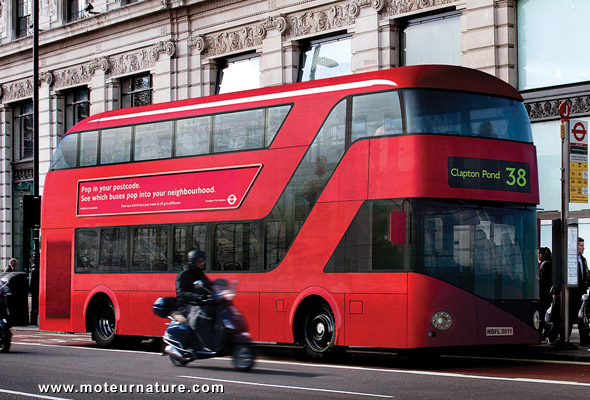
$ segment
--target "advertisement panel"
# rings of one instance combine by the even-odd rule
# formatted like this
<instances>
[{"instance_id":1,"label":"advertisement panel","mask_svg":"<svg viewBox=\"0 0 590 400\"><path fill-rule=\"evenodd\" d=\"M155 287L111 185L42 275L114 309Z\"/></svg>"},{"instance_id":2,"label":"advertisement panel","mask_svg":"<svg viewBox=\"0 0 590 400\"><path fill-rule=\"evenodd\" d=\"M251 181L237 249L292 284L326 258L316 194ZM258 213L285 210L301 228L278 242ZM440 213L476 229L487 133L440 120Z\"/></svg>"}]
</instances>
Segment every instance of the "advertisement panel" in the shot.
<instances>
[{"instance_id":1,"label":"advertisement panel","mask_svg":"<svg viewBox=\"0 0 590 400\"><path fill-rule=\"evenodd\" d=\"M105 180L87 180L78 182L78 202L77 213L78 217L106 215L150 213L207 210L235 209L239 207L262 167L261 163L256 165L236 166L221 169L190 171L177 173L154 175L128 176Z\"/></svg>"}]
</instances>

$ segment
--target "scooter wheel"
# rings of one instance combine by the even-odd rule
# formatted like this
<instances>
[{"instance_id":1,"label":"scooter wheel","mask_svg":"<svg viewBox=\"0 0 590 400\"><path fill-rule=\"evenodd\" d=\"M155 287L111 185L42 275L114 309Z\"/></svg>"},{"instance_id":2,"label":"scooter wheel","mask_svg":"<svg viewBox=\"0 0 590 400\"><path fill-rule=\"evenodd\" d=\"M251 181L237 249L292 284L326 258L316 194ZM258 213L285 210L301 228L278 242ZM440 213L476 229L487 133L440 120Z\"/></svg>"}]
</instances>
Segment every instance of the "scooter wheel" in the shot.
<instances>
[{"instance_id":1,"label":"scooter wheel","mask_svg":"<svg viewBox=\"0 0 590 400\"><path fill-rule=\"evenodd\" d=\"M181 359L179 359L171 355L169 356L172 364L179 367L184 366L188 363L188 361Z\"/></svg>"},{"instance_id":2,"label":"scooter wheel","mask_svg":"<svg viewBox=\"0 0 590 400\"><path fill-rule=\"evenodd\" d=\"M234 347L232 354L232 360L235 368L240 371L248 371L253 367L255 358L254 350L252 345L248 344L239 344Z\"/></svg>"}]
</instances>

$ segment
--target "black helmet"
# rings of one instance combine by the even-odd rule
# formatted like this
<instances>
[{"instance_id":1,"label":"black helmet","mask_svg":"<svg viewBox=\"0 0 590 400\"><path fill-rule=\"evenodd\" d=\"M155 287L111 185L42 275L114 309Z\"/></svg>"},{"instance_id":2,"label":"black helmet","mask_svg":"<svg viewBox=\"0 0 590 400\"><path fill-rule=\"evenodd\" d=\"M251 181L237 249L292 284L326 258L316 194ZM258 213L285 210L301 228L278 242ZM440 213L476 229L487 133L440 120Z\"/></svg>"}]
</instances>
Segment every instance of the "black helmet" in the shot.
<instances>
[{"instance_id":1,"label":"black helmet","mask_svg":"<svg viewBox=\"0 0 590 400\"><path fill-rule=\"evenodd\" d=\"M194 267L196 261L204 261L206 258L206 253L200 250L193 249L187 253L187 258L188 266L190 267Z\"/></svg>"}]
</instances>

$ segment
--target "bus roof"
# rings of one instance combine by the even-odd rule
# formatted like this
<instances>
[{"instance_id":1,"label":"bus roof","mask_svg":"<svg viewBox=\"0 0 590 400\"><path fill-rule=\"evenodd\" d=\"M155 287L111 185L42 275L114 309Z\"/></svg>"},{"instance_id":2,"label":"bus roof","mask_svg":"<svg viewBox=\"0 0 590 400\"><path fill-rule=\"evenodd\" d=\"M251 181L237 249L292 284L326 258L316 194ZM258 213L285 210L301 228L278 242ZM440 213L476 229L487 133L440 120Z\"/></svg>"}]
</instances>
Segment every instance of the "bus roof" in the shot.
<instances>
[{"instance_id":1,"label":"bus roof","mask_svg":"<svg viewBox=\"0 0 590 400\"><path fill-rule=\"evenodd\" d=\"M228 108L251 108L264 105L281 104L292 102L298 97L330 92L352 90L362 93L364 87L376 90L415 88L442 89L469 92L482 93L522 101L520 94L509 84L484 72L462 67L445 65L420 65L404 67L317 80L276 86L184 100L121 109L100 113L87 118L75 125L68 133L82 131L94 130L131 124L171 119L185 114L196 115L224 111Z\"/></svg>"}]
</instances>

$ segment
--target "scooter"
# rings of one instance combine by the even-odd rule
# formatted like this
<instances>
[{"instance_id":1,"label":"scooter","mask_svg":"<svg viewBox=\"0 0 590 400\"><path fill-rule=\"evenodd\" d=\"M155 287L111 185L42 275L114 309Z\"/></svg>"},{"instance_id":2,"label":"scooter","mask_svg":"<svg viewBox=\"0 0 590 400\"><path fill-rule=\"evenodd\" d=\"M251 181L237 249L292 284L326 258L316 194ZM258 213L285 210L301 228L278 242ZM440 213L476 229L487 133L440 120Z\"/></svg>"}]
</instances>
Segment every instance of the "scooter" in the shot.
<instances>
[{"instance_id":1,"label":"scooter","mask_svg":"<svg viewBox=\"0 0 590 400\"><path fill-rule=\"evenodd\" d=\"M5 277L0 280L0 352L5 353L9 351L11 344L12 333L10 329L8 320L10 313L8 306L7 297L11 295L11 291L8 285L8 281Z\"/></svg>"},{"instance_id":2,"label":"scooter","mask_svg":"<svg viewBox=\"0 0 590 400\"><path fill-rule=\"evenodd\" d=\"M235 284L231 285L224 279L216 279L212 285L212 289L208 298L198 304L202 307L208 305L214 306L215 312L215 319L212 335L202 331L204 323L199 324L200 318L207 318L203 315L197 317L196 331L192 330L184 317L178 313L173 312L175 308L175 298L158 298L153 305L154 314L163 318L168 317L170 321L163 337L163 341L166 345L163 351L163 355L168 354L173 365L183 366L192 361L199 359L204 359L231 355L234 367L241 371L247 371L253 367L255 358L251 337L247 330L245 321L242 315L232 302L236 294L235 289ZM202 281L195 281L194 286L198 289L204 288Z\"/></svg>"}]
</instances>

